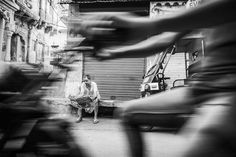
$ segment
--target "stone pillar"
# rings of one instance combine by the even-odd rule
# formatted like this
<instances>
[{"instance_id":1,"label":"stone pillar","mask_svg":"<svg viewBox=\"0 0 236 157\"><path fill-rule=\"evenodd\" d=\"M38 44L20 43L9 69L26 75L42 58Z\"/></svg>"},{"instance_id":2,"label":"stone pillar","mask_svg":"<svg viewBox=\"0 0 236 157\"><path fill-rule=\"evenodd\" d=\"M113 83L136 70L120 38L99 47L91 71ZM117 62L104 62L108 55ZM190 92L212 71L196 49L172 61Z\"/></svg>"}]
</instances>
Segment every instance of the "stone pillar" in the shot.
<instances>
[{"instance_id":1,"label":"stone pillar","mask_svg":"<svg viewBox=\"0 0 236 157\"><path fill-rule=\"evenodd\" d=\"M31 36L32 32L32 28L29 28L27 41L26 54L26 62L29 63L30 57L30 53L32 53L31 50L32 45Z\"/></svg>"},{"instance_id":2,"label":"stone pillar","mask_svg":"<svg viewBox=\"0 0 236 157\"><path fill-rule=\"evenodd\" d=\"M11 61L11 38L13 33L9 31L8 33L7 31L7 36L6 49L5 61Z\"/></svg>"},{"instance_id":3,"label":"stone pillar","mask_svg":"<svg viewBox=\"0 0 236 157\"><path fill-rule=\"evenodd\" d=\"M3 18L1 19L0 20L0 61L4 60L3 59L3 54L2 49L3 45L3 41L5 26L5 19Z\"/></svg>"},{"instance_id":4,"label":"stone pillar","mask_svg":"<svg viewBox=\"0 0 236 157\"><path fill-rule=\"evenodd\" d=\"M16 60L17 62L21 62L22 60L21 59L22 55L21 57L22 54L21 49L21 42L20 37L18 34L17 36L16 39L17 37L17 42L16 55Z\"/></svg>"}]
</instances>

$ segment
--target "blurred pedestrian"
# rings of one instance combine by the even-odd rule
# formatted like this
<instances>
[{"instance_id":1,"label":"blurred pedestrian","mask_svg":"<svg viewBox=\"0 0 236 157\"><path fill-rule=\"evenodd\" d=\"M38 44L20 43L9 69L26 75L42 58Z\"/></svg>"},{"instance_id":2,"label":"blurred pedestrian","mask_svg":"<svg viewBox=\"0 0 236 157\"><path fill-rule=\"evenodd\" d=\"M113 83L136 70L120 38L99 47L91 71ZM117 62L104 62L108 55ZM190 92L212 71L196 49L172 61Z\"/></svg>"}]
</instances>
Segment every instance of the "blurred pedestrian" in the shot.
<instances>
[{"instance_id":1,"label":"blurred pedestrian","mask_svg":"<svg viewBox=\"0 0 236 157\"><path fill-rule=\"evenodd\" d=\"M154 18L139 17L132 15L128 15L105 13L93 15L89 15L88 21L85 21L77 31L87 37L94 45L96 57L100 59L125 58L128 57L145 57L161 51L165 49L186 35L196 30L203 29L205 34L206 52L205 57L201 62L201 66L199 66L198 75L190 82L190 87L176 89L147 97L143 99L132 100L124 103L121 115L123 122L127 128L127 134L131 142L130 146L133 151L131 156L140 157L144 156L142 141L138 126L144 124L154 125L159 123L155 120L156 114L163 112L168 113L194 109L196 105L200 107L195 110L197 116L193 117L182 131L183 135L188 135L188 146L182 156L190 157L227 156L235 156L236 140L235 132L236 128L236 107L235 103L236 83L236 18L235 14L236 6L236 0L204 0L202 4L195 8L186 10L178 14L170 15Z\"/></svg>"}]
</instances>

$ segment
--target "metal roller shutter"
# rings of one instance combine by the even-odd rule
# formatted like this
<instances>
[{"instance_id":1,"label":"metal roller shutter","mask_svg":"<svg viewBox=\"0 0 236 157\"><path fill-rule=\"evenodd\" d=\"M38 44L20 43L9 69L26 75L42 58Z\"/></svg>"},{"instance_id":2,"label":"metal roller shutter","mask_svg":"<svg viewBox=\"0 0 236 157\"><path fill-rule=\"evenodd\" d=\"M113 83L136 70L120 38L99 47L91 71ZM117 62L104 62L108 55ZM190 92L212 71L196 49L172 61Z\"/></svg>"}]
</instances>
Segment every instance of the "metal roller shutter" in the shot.
<instances>
[{"instance_id":1,"label":"metal roller shutter","mask_svg":"<svg viewBox=\"0 0 236 157\"><path fill-rule=\"evenodd\" d=\"M119 100L124 101L133 99L141 97L140 96L139 88L142 81L142 76L144 75L145 67L145 59L143 58L130 58L120 59L105 61L97 61L96 59L86 56L84 58L84 62L83 73L86 74L90 74L93 80L97 83L102 99L107 100L113 99L114 100Z\"/></svg>"}]
</instances>

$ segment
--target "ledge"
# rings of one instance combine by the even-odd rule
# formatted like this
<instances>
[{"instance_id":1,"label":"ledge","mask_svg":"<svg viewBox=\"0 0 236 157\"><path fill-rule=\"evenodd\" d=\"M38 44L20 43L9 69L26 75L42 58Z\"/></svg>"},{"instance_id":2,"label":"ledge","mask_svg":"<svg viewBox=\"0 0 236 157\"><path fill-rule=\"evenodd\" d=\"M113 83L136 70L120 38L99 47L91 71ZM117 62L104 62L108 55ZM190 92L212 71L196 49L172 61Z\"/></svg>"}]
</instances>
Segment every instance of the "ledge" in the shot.
<instances>
[{"instance_id":1,"label":"ledge","mask_svg":"<svg viewBox=\"0 0 236 157\"><path fill-rule=\"evenodd\" d=\"M56 103L60 105L64 105L66 106L70 104L70 100L67 98L60 98L48 97L44 97L43 100L44 100ZM121 107L122 101L116 100L101 100L100 102L100 106L107 107Z\"/></svg>"},{"instance_id":2,"label":"ledge","mask_svg":"<svg viewBox=\"0 0 236 157\"><path fill-rule=\"evenodd\" d=\"M101 100L100 105L100 106L109 107L121 107L122 101L116 100Z\"/></svg>"}]
</instances>

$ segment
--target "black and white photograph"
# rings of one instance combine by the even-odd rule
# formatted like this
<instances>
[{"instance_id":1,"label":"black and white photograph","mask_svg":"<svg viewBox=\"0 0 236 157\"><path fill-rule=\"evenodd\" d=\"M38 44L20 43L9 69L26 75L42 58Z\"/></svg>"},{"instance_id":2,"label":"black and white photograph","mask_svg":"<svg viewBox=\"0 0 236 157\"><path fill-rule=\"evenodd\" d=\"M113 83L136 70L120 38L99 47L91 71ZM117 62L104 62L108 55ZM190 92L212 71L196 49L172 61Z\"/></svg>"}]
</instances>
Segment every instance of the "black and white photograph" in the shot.
<instances>
[{"instance_id":1,"label":"black and white photograph","mask_svg":"<svg viewBox=\"0 0 236 157\"><path fill-rule=\"evenodd\" d=\"M236 4L236 0L0 0L0 157L236 157Z\"/></svg>"}]
</instances>

